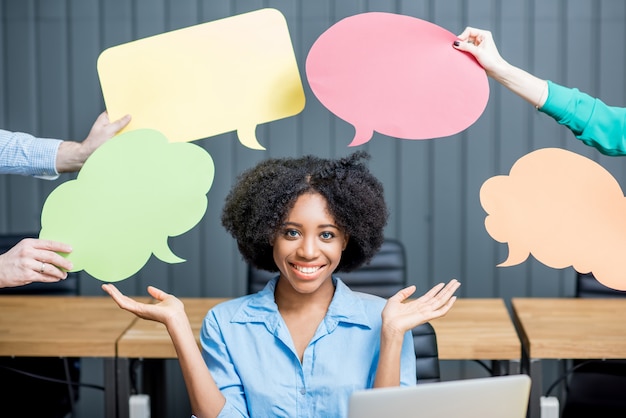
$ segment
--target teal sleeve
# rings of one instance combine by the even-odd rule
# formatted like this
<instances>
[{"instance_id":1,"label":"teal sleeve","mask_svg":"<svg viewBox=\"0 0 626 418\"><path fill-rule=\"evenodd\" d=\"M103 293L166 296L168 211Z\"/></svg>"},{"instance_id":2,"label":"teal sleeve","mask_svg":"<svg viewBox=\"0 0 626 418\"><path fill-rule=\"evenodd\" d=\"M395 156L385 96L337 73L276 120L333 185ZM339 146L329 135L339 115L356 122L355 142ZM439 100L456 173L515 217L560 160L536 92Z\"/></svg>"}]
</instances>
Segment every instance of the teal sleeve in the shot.
<instances>
[{"instance_id":1,"label":"teal sleeve","mask_svg":"<svg viewBox=\"0 0 626 418\"><path fill-rule=\"evenodd\" d=\"M540 111L552 117L559 123L569 128L575 136L587 145L597 148L603 154L613 156L626 155L626 108L608 106L600 100L581 92L577 89L570 89L548 81L548 98Z\"/></svg>"}]
</instances>

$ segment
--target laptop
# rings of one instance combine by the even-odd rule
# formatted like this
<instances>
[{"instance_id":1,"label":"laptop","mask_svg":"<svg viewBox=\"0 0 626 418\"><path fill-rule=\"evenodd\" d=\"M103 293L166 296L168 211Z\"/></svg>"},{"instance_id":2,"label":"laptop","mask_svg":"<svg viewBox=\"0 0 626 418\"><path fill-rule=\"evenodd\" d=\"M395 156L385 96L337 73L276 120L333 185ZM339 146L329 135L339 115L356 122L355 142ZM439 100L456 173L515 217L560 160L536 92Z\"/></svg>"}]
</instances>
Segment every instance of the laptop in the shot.
<instances>
[{"instance_id":1,"label":"laptop","mask_svg":"<svg viewBox=\"0 0 626 418\"><path fill-rule=\"evenodd\" d=\"M348 418L525 418L528 406L531 382L530 377L524 374L418 384L414 386L372 389L355 391L350 397Z\"/></svg>"}]
</instances>

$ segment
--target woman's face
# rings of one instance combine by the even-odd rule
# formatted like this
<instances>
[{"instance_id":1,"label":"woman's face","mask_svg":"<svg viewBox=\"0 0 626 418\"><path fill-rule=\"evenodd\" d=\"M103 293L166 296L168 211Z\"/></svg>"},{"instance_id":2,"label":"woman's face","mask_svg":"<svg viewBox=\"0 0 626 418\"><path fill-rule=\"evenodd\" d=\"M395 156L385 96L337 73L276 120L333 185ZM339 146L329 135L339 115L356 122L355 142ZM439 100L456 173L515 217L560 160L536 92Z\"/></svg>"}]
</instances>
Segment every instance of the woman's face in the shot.
<instances>
[{"instance_id":1,"label":"woman's face","mask_svg":"<svg viewBox=\"0 0 626 418\"><path fill-rule=\"evenodd\" d=\"M273 242L273 252L274 260L281 273L280 280L289 282L298 293L313 293L330 278L340 261L341 255L347 244L348 238L342 229L338 227L333 217L328 213L326 199L318 193L306 193L297 198L294 206L287 216L286 220L279 230Z\"/></svg>"}]
</instances>

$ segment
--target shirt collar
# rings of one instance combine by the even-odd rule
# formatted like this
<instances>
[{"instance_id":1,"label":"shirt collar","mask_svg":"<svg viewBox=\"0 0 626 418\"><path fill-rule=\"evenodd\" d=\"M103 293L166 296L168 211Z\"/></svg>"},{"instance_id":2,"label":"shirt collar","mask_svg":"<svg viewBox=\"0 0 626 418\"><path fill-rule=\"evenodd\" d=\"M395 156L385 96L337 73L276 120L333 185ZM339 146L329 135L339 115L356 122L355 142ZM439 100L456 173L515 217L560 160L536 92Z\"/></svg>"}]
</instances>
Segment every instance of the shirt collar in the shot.
<instances>
[{"instance_id":1,"label":"shirt collar","mask_svg":"<svg viewBox=\"0 0 626 418\"><path fill-rule=\"evenodd\" d=\"M331 332L342 322L364 327L368 329L372 327L361 298L338 278L333 276L332 280L335 285L335 292L324 321L328 332ZM236 323L263 322L271 332L275 331L281 319L274 297L274 291L279 276L275 276L261 291L249 296L246 300L233 315L231 322Z\"/></svg>"}]
</instances>

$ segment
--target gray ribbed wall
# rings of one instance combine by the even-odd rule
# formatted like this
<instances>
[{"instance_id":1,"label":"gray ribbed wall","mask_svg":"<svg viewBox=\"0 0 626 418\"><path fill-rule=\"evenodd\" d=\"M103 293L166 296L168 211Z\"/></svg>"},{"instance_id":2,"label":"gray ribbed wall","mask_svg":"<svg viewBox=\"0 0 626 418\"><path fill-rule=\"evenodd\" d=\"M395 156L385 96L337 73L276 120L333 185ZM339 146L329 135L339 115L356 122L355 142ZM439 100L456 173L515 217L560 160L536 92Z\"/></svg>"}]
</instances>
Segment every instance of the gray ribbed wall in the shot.
<instances>
[{"instance_id":1,"label":"gray ribbed wall","mask_svg":"<svg viewBox=\"0 0 626 418\"><path fill-rule=\"evenodd\" d=\"M245 292L245 272L234 244L218 224L222 202L237 173L268 156L298 155L309 153L325 156L345 155L355 149L346 147L353 135L353 128L327 111L310 92L303 71L307 52L318 36L341 18L367 11L397 12L428 20L458 34L468 25L492 29L503 57L545 78L583 90L613 105L626 105L626 2L619 0L574 0L498 1L494 0L402 1L311 0L307 1L204 0L0 0L0 125L5 129L26 131L42 136L82 140L103 106L96 69L96 58L105 48L159 33L266 7L278 8L287 18L307 97L306 109L297 116L259 126L256 134L268 151L255 151L242 147L233 133L198 141L216 161L216 178L209 195L209 208L201 223L185 235L171 239L173 252L189 261L179 265L167 265L154 259L135 277L118 284L127 294L143 294L148 283L182 296L236 296ZM626 159L605 157L576 141L570 133L497 84L491 83L490 101L483 115L472 127L453 137L428 141L402 141L377 134L364 148L373 154L370 166L385 184L391 215L387 236L402 239L408 251L410 280L422 293L433 284L456 276L463 284L459 294L464 297L565 296L574 294L573 269L554 270L532 260L518 266L500 269L494 266L506 258L507 245L497 243L485 232L478 194L482 182L495 175L507 173L514 161L535 149L554 146L566 148L594 159L610 171L622 185L626 185ZM0 232L38 231L41 208L48 194L70 175L53 182L13 176L0 176ZM475 374L474 366L456 362L443 368L449 378ZM82 294L101 294L98 281L83 274ZM175 416L186 409L186 398L180 389L172 395L178 403Z\"/></svg>"}]
</instances>

